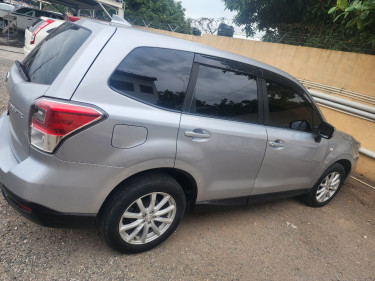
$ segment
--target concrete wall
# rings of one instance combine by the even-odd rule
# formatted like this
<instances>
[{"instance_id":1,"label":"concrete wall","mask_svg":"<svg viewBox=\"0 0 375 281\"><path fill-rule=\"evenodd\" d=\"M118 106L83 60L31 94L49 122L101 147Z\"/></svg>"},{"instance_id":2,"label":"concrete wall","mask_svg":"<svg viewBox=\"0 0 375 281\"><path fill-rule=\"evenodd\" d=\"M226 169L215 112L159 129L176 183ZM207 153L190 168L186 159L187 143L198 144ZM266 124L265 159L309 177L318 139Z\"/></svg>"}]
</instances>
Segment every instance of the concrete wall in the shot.
<instances>
[{"instance_id":1,"label":"concrete wall","mask_svg":"<svg viewBox=\"0 0 375 281\"><path fill-rule=\"evenodd\" d=\"M364 94L370 95L375 97L375 56L371 55L353 53L289 45L223 37L211 35L195 36L158 30L153 30L164 34L183 39L193 41L228 51L258 60L279 68L289 73L299 79L303 79L341 88Z\"/></svg>"},{"instance_id":2,"label":"concrete wall","mask_svg":"<svg viewBox=\"0 0 375 281\"><path fill-rule=\"evenodd\" d=\"M261 61L281 69L289 73L298 78L349 90L375 97L375 56L369 55L304 47L231 38L209 35L204 35L200 37L158 30L150 30L179 38L196 42L235 53ZM322 107L321 108L327 120L338 129L348 133L354 136L360 141L362 146L375 152L375 123ZM361 155L357 168L357 172L364 174L366 177L375 183L375 160L365 156Z\"/></svg>"}]
</instances>

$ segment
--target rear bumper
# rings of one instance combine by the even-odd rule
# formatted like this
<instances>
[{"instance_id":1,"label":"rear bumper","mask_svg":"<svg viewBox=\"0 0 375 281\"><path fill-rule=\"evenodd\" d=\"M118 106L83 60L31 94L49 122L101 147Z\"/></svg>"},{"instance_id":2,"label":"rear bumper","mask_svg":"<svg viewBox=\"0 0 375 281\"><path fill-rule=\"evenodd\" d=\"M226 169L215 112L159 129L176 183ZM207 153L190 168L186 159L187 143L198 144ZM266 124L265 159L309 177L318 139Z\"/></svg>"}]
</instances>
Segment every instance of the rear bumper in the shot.
<instances>
[{"instance_id":1,"label":"rear bumper","mask_svg":"<svg viewBox=\"0 0 375 281\"><path fill-rule=\"evenodd\" d=\"M23 49L23 52L26 57L29 53L30 53L32 49L31 48L27 48L26 45L25 45Z\"/></svg>"},{"instance_id":2,"label":"rear bumper","mask_svg":"<svg viewBox=\"0 0 375 281\"><path fill-rule=\"evenodd\" d=\"M22 215L28 219L36 223L44 226L53 227L82 227L87 226L94 225L96 221L96 215L84 214L61 213L31 202L29 202L17 196L11 192L4 186L0 184L0 188L5 199L12 207Z\"/></svg>"},{"instance_id":3,"label":"rear bumper","mask_svg":"<svg viewBox=\"0 0 375 281\"><path fill-rule=\"evenodd\" d=\"M38 222L49 226L48 219L53 218L58 221L65 216L69 219L75 220L71 217L95 217L107 196L118 183L118 176L120 168L69 162L59 160L54 155L46 154L31 148L30 153L23 161L19 162L16 159L11 149L9 142L10 121L7 115L3 114L0 118L0 184L4 186L2 189L6 199L25 216ZM24 210L20 210L20 204L34 211L30 214Z\"/></svg>"}]
</instances>

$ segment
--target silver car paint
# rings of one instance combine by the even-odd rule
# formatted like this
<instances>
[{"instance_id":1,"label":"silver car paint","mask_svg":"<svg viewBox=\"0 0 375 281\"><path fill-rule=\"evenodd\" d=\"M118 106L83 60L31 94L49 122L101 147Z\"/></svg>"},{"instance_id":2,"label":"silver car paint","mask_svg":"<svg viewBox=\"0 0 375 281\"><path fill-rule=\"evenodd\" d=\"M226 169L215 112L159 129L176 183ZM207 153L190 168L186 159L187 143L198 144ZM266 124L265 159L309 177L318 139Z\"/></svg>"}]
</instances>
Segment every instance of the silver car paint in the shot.
<instances>
[{"instance_id":1,"label":"silver car paint","mask_svg":"<svg viewBox=\"0 0 375 281\"><path fill-rule=\"evenodd\" d=\"M279 192L300 189L305 189L314 185L313 181L322 163L321 160L325 158L328 153L328 140L322 139L319 143L315 141L312 133L301 132L297 131L266 126L268 136L268 140L266 152L263 163L256 180L254 189L251 194L255 195L274 192ZM282 147L272 147L269 142L282 141Z\"/></svg>"},{"instance_id":2,"label":"silver car paint","mask_svg":"<svg viewBox=\"0 0 375 281\"><path fill-rule=\"evenodd\" d=\"M0 179L1 183L18 196L28 201L40 204L57 211L71 213L85 213L94 214L98 212L103 200L108 194L101 194L101 188L98 186L115 185L122 180L115 177L121 174L118 168L67 162L59 160L53 155L46 154L31 148L29 156L20 163L16 160L8 143L9 131L9 117L4 113L0 120Z\"/></svg>"},{"instance_id":3,"label":"silver car paint","mask_svg":"<svg viewBox=\"0 0 375 281\"><path fill-rule=\"evenodd\" d=\"M176 168L186 171L194 177L197 181L198 191L197 200L201 201L225 198L248 196L254 184L257 175L262 163L266 147L267 138L267 134L264 126L198 116L187 114L182 115L177 145ZM186 131L193 131L198 129L206 131L210 136L209 138L193 138L185 135Z\"/></svg>"},{"instance_id":4,"label":"silver car paint","mask_svg":"<svg viewBox=\"0 0 375 281\"><path fill-rule=\"evenodd\" d=\"M8 88L17 109L25 107L24 114L28 114L28 108L34 99L42 95L94 104L106 111L109 117L105 120L67 139L54 155L45 154L32 148L17 159L13 155L24 149L26 138L19 142L19 146L9 144L9 121L9 116L3 115L0 120L0 181L17 195L26 200L40 204L60 212L97 213L108 194L121 182L130 176L142 171L163 167L184 169L194 177L198 186L198 201L228 197L235 197L256 194L310 187L329 165L338 160L348 159L354 168L358 152L354 142L337 131L331 140L315 143L310 134L285 131L280 135L274 135L274 130L261 125L241 124L232 125L234 122L213 119L203 123L201 118L156 108L121 95L109 88L107 81L111 74L123 58L133 49L140 46L147 46L177 49L226 58L254 65L277 73L301 85L296 79L278 69L250 59L201 45L132 28L119 28L87 20L82 20L78 23L92 30L93 34L62 71L50 87L36 89L27 97L25 88L18 92L13 89L22 84L14 66L11 73L10 84L18 84ZM143 127L147 129L147 138L144 143L129 149L119 149L112 145L113 128L118 125ZM197 128L206 129L212 134L209 141L197 142L183 135L184 130ZM298 167L302 164L301 177L284 181L283 187L278 183L281 174L272 175L281 163L286 170L287 164L297 171L287 171L287 178L299 172ZM277 137L282 137L286 145L284 150L274 151L267 143ZM25 124L13 124L18 131L15 137L19 137L29 129ZM220 129L220 124L230 122L231 135ZM133 139L123 140L123 146L132 143ZM240 158L240 162L229 162L231 157ZM296 144L304 142L304 147L296 149ZM217 166L224 175L220 175L214 170ZM208 157L215 158L215 162L209 162ZM313 171L309 176L307 172L310 167ZM287 161L281 162L285 156L289 157ZM215 154L215 147L222 150ZM247 132L240 131L247 128L252 128ZM312 148L315 153L307 151ZM182 121L179 133L180 118ZM297 158L297 163L292 162ZM269 173L271 178L267 180Z\"/></svg>"},{"instance_id":5,"label":"silver car paint","mask_svg":"<svg viewBox=\"0 0 375 281\"><path fill-rule=\"evenodd\" d=\"M42 96L50 96L68 99L77 87L93 61L103 47L104 44L108 41L115 31L113 27L106 25L95 24L90 28L94 36L91 36L77 52L74 56L68 63L55 80L51 86L31 83L24 81L15 65L12 66L7 84L7 88L11 105L24 116L22 118L18 118L11 113L10 118L12 124L11 129L10 144L16 157L20 161L25 160L29 153L29 142L28 138L29 130L29 117L30 107L36 99Z\"/></svg>"},{"instance_id":6,"label":"silver car paint","mask_svg":"<svg viewBox=\"0 0 375 281\"><path fill-rule=\"evenodd\" d=\"M47 85L33 84L24 81L15 65L13 65L10 72L7 85L7 89L10 94L9 100L11 108L9 117L11 123L10 130L10 139L9 141L15 156L18 161L23 161L29 155L29 129L29 118L30 106L34 103L35 99L43 95L49 87Z\"/></svg>"}]
</instances>

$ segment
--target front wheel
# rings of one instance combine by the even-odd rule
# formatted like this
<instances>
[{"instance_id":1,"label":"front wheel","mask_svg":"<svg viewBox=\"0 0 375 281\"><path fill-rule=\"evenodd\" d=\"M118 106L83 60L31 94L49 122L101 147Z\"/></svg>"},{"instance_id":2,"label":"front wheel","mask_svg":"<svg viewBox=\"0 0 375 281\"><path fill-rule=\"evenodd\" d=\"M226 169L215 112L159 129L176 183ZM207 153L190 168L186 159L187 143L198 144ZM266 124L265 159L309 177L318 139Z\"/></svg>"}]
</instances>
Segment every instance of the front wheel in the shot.
<instances>
[{"instance_id":1,"label":"front wheel","mask_svg":"<svg viewBox=\"0 0 375 281\"><path fill-rule=\"evenodd\" d=\"M308 205L314 207L321 207L327 204L335 197L342 185L344 181L345 177L345 170L343 166L339 163L335 163L328 168L312 189L301 197L304 202Z\"/></svg>"},{"instance_id":2,"label":"front wheel","mask_svg":"<svg viewBox=\"0 0 375 281\"><path fill-rule=\"evenodd\" d=\"M171 235L178 225L184 213L186 202L183 190L179 183L169 176L161 174L154 174L133 181L128 186L121 189L112 197L102 217L102 229L106 242L114 249L120 252L129 252L133 253L146 251L160 244Z\"/></svg>"}]
</instances>

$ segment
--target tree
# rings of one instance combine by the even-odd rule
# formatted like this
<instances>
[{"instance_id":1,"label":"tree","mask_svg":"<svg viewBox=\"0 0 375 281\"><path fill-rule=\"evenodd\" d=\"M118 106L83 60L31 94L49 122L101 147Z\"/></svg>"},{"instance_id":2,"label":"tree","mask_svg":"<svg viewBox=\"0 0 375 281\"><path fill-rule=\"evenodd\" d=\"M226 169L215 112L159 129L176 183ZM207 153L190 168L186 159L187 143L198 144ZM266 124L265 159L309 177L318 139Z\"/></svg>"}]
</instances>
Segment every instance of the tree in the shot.
<instances>
[{"instance_id":1,"label":"tree","mask_svg":"<svg viewBox=\"0 0 375 281\"><path fill-rule=\"evenodd\" d=\"M344 24L348 28L356 26L358 30L363 31L367 30L370 34L370 41L375 49L375 0L366 0L362 1L358 0L351 1L345 0L338 0L335 6L331 8L328 12L328 14L332 14L335 16L334 21L335 22L341 19L341 23Z\"/></svg>"},{"instance_id":2,"label":"tree","mask_svg":"<svg viewBox=\"0 0 375 281\"><path fill-rule=\"evenodd\" d=\"M150 24L150 28L151 27L168 30L171 28L173 29L177 27L176 32L187 33L191 33L191 29L192 31L190 20L185 19L185 10L182 6L181 2L176 2L173 0L125 0L125 18L131 22L139 25Z\"/></svg>"},{"instance_id":3,"label":"tree","mask_svg":"<svg viewBox=\"0 0 375 281\"><path fill-rule=\"evenodd\" d=\"M327 13L330 8L336 4L336 0L244 0L240 1L234 0L223 0L228 9L237 13L234 19L235 23L244 27L247 35L251 36L260 31L264 33L262 40L265 41L324 48L340 50L374 53L370 45L364 36L353 30L345 29L342 25L332 22L332 17Z\"/></svg>"},{"instance_id":4,"label":"tree","mask_svg":"<svg viewBox=\"0 0 375 281\"><path fill-rule=\"evenodd\" d=\"M326 13L327 8L332 6L333 0L323 1L325 0L247 0L243 1L229 0L223 0L227 8L232 11L238 11L234 21L240 25L245 25L245 29L248 35L254 35L255 30L264 31L275 29L279 29L286 25L323 25L328 23L329 19Z\"/></svg>"}]
</instances>

